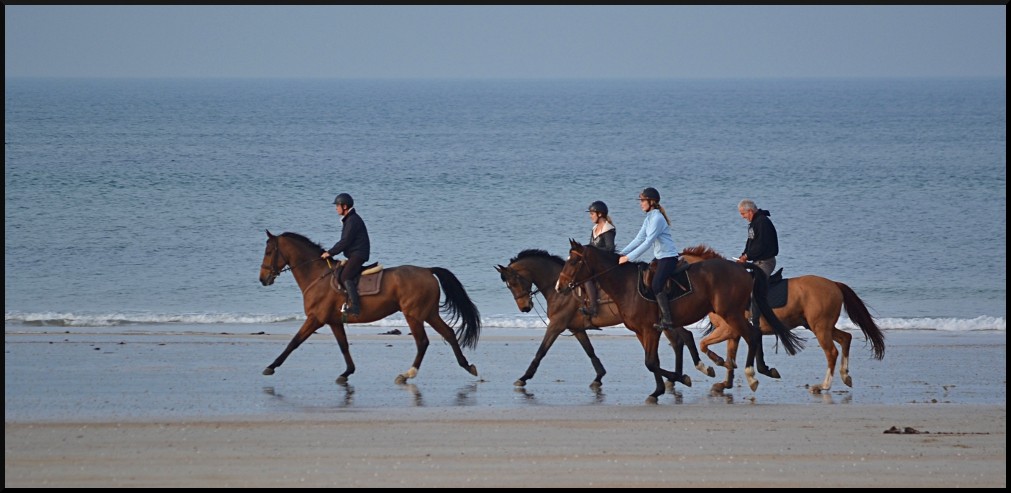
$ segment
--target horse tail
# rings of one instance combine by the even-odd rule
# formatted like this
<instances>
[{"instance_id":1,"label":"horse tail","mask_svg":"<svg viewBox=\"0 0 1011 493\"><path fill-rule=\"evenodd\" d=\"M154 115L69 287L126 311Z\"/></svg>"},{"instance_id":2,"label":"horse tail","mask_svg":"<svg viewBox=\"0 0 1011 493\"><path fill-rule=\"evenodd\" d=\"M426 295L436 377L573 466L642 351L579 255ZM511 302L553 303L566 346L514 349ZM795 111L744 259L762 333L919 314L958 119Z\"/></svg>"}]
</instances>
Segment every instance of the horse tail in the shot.
<instances>
[{"instance_id":1,"label":"horse tail","mask_svg":"<svg viewBox=\"0 0 1011 493\"><path fill-rule=\"evenodd\" d=\"M776 316L768 302L768 284L767 275L756 265L752 263L744 263L751 271L752 276L754 280L753 287L753 296L758 306L760 313L771 325L774 333L783 345L789 355L794 355L804 348L804 339L792 332L790 328L785 326L780 319Z\"/></svg>"},{"instance_id":2,"label":"horse tail","mask_svg":"<svg viewBox=\"0 0 1011 493\"><path fill-rule=\"evenodd\" d=\"M439 267L433 267L429 269L439 280L446 297L445 302L441 304L440 308L447 311L451 317L449 323L452 327L457 321L462 320L462 325L456 332L458 341L462 347L471 348L476 348L480 333L481 324L479 311L468 295L463 286L455 275L447 269Z\"/></svg>"},{"instance_id":3,"label":"horse tail","mask_svg":"<svg viewBox=\"0 0 1011 493\"><path fill-rule=\"evenodd\" d=\"M877 325L873 317L870 313L866 305L856 293L846 284L839 282L834 282L842 292L844 300L844 306L849 317L862 331L866 338L871 341L875 358L879 360L883 359L885 350L884 339L884 334Z\"/></svg>"}]
</instances>

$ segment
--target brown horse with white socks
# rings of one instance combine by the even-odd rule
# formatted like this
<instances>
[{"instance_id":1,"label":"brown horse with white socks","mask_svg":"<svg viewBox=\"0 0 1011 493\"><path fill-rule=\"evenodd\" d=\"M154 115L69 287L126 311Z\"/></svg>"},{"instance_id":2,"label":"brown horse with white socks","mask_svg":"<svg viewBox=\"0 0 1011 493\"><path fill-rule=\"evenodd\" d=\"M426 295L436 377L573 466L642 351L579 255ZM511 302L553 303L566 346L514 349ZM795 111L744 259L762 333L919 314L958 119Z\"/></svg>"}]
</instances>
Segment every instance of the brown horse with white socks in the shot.
<instances>
[{"instance_id":1,"label":"brown horse with white socks","mask_svg":"<svg viewBox=\"0 0 1011 493\"><path fill-rule=\"evenodd\" d=\"M341 308L345 301L345 295L331 287L330 282L334 272L321 257L323 247L296 233L285 233L276 236L267 231L267 241L259 276L260 282L265 286L270 286L282 272L290 270L303 295L304 310L307 318L283 352L263 371L263 375L272 375L291 353L322 325L329 325L338 343L346 364L346 370L337 378L337 383L347 383L347 377L355 371L344 326L345 322L368 323L382 319L399 311L403 313L418 348L412 367L395 378L396 383L404 383L417 375L429 343L424 326L426 322L450 344L459 365L473 375L477 375L476 367L468 362L460 347L476 348L480 332L480 318L478 310L455 275L446 269L438 267L428 268L404 265L383 269L379 293L360 297L361 314L344 317ZM446 297L443 307L452 318L449 324L440 317L440 286ZM459 320L463 322L455 335L451 326Z\"/></svg>"},{"instance_id":2,"label":"brown horse with white socks","mask_svg":"<svg viewBox=\"0 0 1011 493\"><path fill-rule=\"evenodd\" d=\"M754 293L762 315L767 317L788 354L794 354L802 348L802 341L778 320L766 300L766 275L753 264L741 264L721 259L713 259L690 265L687 271L692 290L670 303L673 325L683 327L695 323L714 312L729 323L735 332L748 336L748 353L745 374L753 391L758 387L754 365L757 359L761 364L761 333L743 317ZM569 256L560 272L556 286L558 290L570 290L591 280L596 280L601 289L613 299L626 326L635 333L644 350L646 368L654 374L656 388L647 400L655 402L658 396L665 392L664 377L670 379L673 373L660 367L658 354L659 332L654 327L659 315L656 304L640 295L638 287L639 279L637 263L618 264L618 255L570 240ZM769 369L759 364L758 371L769 376Z\"/></svg>"},{"instance_id":3,"label":"brown horse with white socks","mask_svg":"<svg viewBox=\"0 0 1011 493\"><path fill-rule=\"evenodd\" d=\"M809 386L812 394L830 390L839 353L834 343L838 343L842 350L840 376L845 385L852 387L852 379L849 373L849 357L852 335L835 327L844 306L851 321L859 327L871 344L874 356L878 360L883 359L885 349L884 335L863 301L848 285L815 275L805 275L788 279L786 305L772 309L777 317L790 328L804 326L815 335L826 356L827 368L823 382ZM727 341L727 358L732 360L740 338L731 333L729 327L718 318L710 317L713 330L706 335L700 343L700 350L719 363L719 357L709 349L709 345ZM689 263L724 257L705 245L700 245L683 250L681 256ZM763 334L771 334L772 330L767 320L763 316L760 323Z\"/></svg>"}]
</instances>

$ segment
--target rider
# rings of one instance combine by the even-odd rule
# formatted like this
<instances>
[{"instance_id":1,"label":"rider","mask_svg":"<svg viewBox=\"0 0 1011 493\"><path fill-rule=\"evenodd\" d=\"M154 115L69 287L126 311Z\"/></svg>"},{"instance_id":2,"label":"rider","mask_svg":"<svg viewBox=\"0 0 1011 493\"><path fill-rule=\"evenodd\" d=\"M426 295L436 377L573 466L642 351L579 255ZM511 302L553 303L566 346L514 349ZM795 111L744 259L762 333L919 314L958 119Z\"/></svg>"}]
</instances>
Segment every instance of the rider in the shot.
<instances>
[{"instance_id":1,"label":"rider","mask_svg":"<svg viewBox=\"0 0 1011 493\"><path fill-rule=\"evenodd\" d=\"M767 276L771 276L776 266L776 260L779 250L777 230L769 218L771 214L768 210L759 209L753 200L744 199L739 202L738 209L741 217L749 222L747 239L745 249L742 255L738 258L738 262L750 262L756 264ZM752 299L751 312L753 325L759 328L760 318L756 302Z\"/></svg>"},{"instance_id":2,"label":"rider","mask_svg":"<svg viewBox=\"0 0 1011 493\"><path fill-rule=\"evenodd\" d=\"M657 268L651 284L660 312L660 322L654 326L658 330L673 327L669 301L664 290L664 285L675 269L679 260L678 253L671 235L670 222L663 207L659 204L660 194L655 188L647 187L639 193L640 206L646 217L640 230L634 239L620 251L619 264L637 260L645 254L648 248L652 246L654 256L657 260Z\"/></svg>"},{"instance_id":3,"label":"rider","mask_svg":"<svg viewBox=\"0 0 1011 493\"><path fill-rule=\"evenodd\" d=\"M604 202L599 200L591 203L588 207L587 211L594 226L591 231L590 245L614 254L616 229L611 218L608 214L608 207ZM595 282L591 280L584 284L588 298L588 305L580 310L589 318L597 314L597 302L598 294Z\"/></svg>"},{"instance_id":4,"label":"rider","mask_svg":"<svg viewBox=\"0 0 1011 493\"><path fill-rule=\"evenodd\" d=\"M363 264L369 260L370 252L370 239L364 222L354 208L354 201L350 194L341 193L336 196L333 202L343 224L340 240L331 248L323 253L320 257L327 259L343 252L347 259L339 280L346 289L348 301L346 309L346 313L350 315L356 315L360 313L360 305L357 285Z\"/></svg>"}]
</instances>

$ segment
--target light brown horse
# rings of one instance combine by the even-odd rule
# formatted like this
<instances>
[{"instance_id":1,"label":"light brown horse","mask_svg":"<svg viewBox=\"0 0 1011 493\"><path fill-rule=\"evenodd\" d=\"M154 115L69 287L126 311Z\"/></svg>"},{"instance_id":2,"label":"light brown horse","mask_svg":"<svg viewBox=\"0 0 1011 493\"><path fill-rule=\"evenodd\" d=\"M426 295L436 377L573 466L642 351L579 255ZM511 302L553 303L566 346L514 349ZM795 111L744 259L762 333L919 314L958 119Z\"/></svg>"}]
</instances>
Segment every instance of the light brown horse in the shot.
<instances>
[{"instance_id":1,"label":"light brown horse","mask_svg":"<svg viewBox=\"0 0 1011 493\"><path fill-rule=\"evenodd\" d=\"M693 264L687 269L692 288L690 292L670 303L673 325L683 327L698 322L710 313L716 313L739 333L748 335L748 354L745 374L752 390L757 389L754 364L761 351L761 333L743 317L754 292L762 314L768 318L788 354L794 354L802 348L802 341L780 322L766 301L766 275L753 264L738 264L724 259L713 259ZM656 388L647 400L654 402L665 390L663 378L671 379L672 373L660 367L658 354L659 332L654 327L659 311L655 303L642 297L638 289L639 277L636 263L618 264L619 255L580 244L571 238L569 255L558 278L556 289L570 290L591 280L596 280L601 289L613 299L626 326L635 333L644 350L646 368L654 374ZM758 370L764 374L765 369L760 366Z\"/></svg>"},{"instance_id":2,"label":"light brown horse","mask_svg":"<svg viewBox=\"0 0 1011 493\"><path fill-rule=\"evenodd\" d=\"M480 317L477 309L456 277L449 270L438 267L426 268L408 265L384 269L380 290L376 295L360 296L361 315L348 317L347 322L368 323L382 319L398 311L402 312L416 342L417 350L415 359L410 369L396 377L395 382L401 384L416 376L429 344L424 326L426 322L450 344L459 365L473 375L477 375L477 368L468 362L460 347L476 348L480 332ZM263 371L263 375L272 375L291 353L322 325L329 325L342 352L347 368L337 379L337 383L347 383L347 377L356 371L351 357L341 309L346 297L332 288L329 281L333 273L321 256L323 247L296 233L285 233L276 236L267 231L267 241L259 276L260 282L265 286L270 286L283 271L290 270L302 292L306 320L282 353ZM444 307L452 318L449 324L440 317L440 285L446 296ZM459 320L463 321L455 336L451 325Z\"/></svg>"},{"instance_id":3,"label":"light brown horse","mask_svg":"<svg viewBox=\"0 0 1011 493\"><path fill-rule=\"evenodd\" d=\"M826 356L827 368L823 382L809 386L813 394L830 390L839 353L834 343L839 343L842 350L840 377L846 385L852 387L852 379L849 373L849 355L852 335L837 328L836 324L844 306L850 319L860 328L872 346L874 357L879 360L883 359L885 350L884 336L865 304L850 287L845 284L814 275L806 275L788 279L786 306L772 309L777 317L790 328L804 326L815 335ZM718 356L709 349L709 345L727 341L728 359L733 359L740 338L718 317L710 316L712 331L707 334L700 343L700 350L716 360ZM704 244L684 249L681 256L690 262L698 262L709 259L725 258ZM772 334L772 328L763 316L760 323L763 334Z\"/></svg>"},{"instance_id":4,"label":"light brown horse","mask_svg":"<svg viewBox=\"0 0 1011 493\"><path fill-rule=\"evenodd\" d=\"M561 258L539 249L529 249L522 251L505 266L496 265L496 269L512 294L520 311L528 314L534 307L534 295L540 293L546 299L548 323L545 334L533 360L525 372L513 385L523 387L535 374L541 361L556 340L565 330L569 330L581 345L590 359L596 374L589 387L596 389L602 385L601 381L606 371L596 354L585 329L589 324L598 327L608 327L624 323L613 301L602 300L595 315L589 319L579 311L582 299L573 292L562 294L555 287L564 262ZM674 373L682 378L670 382L678 381L691 387L691 378L682 374L681 345L687 344L697 369L708 376L715 376L715 370L702 364L692 332L680 327L673 330L667 329L664 334L675 349L677 364ZM682 341L679 336L688 340Z\"/></svg>"}]
</instances>

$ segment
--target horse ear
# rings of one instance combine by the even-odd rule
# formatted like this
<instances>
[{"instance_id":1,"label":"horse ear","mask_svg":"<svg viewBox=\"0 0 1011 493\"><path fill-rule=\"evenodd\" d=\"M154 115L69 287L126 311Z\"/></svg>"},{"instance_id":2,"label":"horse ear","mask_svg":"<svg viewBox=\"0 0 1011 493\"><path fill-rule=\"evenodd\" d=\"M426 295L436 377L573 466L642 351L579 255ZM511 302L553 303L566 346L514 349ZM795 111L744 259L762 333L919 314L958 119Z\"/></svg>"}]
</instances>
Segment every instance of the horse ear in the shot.
<instances>
[{"instance_id":1,"label":"horse ear","mask_svg":"<svg viewBox=\"0 0 1011 493\"><path fill-rule=\"evenodd\" d=\"M581 247L581 244L574 239L570 238L570 248L572 249L576 249L577 247Z\"/></svg>"},{"instance_id":2,"label":"horse ear","mask_svg":"<svg viewBox=\"0 0 1011 493\"><path fill-rule=\"evenodd\" d=\"M500 265L495 265L495 269L501 274L504 268L504 267Z\"/></svg>"},{"instance_id":3,"label":"horse ear","mask_svg":"<svg viewBox=\"0 0 1011 493\"><path fill-rule=\"evenodd\" d=\"M265 229L266 233L268 237L269 238L273 238L274 236L269 230Z\"/></svg>"}]
</instances>

